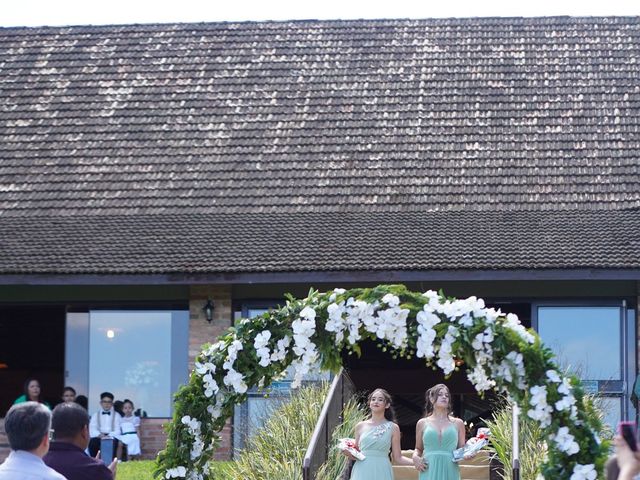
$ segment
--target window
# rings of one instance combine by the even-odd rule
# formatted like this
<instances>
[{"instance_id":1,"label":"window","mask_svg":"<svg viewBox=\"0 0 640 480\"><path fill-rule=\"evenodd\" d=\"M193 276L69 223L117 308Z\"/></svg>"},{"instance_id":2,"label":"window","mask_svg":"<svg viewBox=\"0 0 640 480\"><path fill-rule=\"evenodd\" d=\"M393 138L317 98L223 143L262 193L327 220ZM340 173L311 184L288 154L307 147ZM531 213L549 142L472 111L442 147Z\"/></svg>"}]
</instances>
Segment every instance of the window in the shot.
<instances>
[{"instance_id":1,"label":"window","mask_svg":"<svg viewBox=\"0 0 640 480\"><path fill-rule=\"evenodd\" d=\"M247 392L248 400L242 404L235 407L234 414L234 452L237 452L245 447L249 438L262 427L272 412L288 399L291 394L291 385L294 373L291 367L282 380L271 383L269 396L265 396L264 391L253 388ZM242 318L253 318L269 311L269 304L274 306L278 303L275 301L270 303L260 302L246 302L241 309L235 312L234 318L237 322ZM314 374L310 374L304 379L308 381L330 380L329 372L321 372L319 365Z\"/></svg>"},{"instance_id":2,"label":"window","mask_svg":"<svg viewBox=\"0 0 640 480\"><path fill-rule=\"evenodd\" d=\"M560 368L570 370L581 379L586 392L597 394L607 423L613 427L622 419L630 418L632 413L627 390L628 379L635 374L628 366L630 344L627 340L630 335L635 336L633 322L628 322L625 317L626 307L619 305L568 306L564 305L539 305L535 310L537 330L544 343L554 352Z\"/></svg>"},{"instance_id":3,"label":"window","mask_svg":"<svg viewBox=\"0 0 640 480\"><path fill-rule=\"evenodd\" d=\"M553 350L561 367L568 367L581 378L587 380L620 380L622 375L621 360L621 320L619 307L538 307L538 331L545 344Z\"/></svg>"},{"instance_id":4,"label":"window","mask_svg":"<svg viewBox=\"0 0 640 480\"><path fill-rule=\"evenodd\" d=\"M68 384L81 387L78 392L88 392L90 412L97 408L100 392L111 391L118 400L131 399L133 403L150 417L170 417L172 413L172 396L181 384L186 382L188 377L188 311L155 310L93 310L86 314L68 314L68 325L70 330L72 319L75 334L67 336L67 369L69 373ZM83 368L75 365L79 362L87 366ZM69 364L70 358L74 364Z\"/></svg>"}]
</instances>

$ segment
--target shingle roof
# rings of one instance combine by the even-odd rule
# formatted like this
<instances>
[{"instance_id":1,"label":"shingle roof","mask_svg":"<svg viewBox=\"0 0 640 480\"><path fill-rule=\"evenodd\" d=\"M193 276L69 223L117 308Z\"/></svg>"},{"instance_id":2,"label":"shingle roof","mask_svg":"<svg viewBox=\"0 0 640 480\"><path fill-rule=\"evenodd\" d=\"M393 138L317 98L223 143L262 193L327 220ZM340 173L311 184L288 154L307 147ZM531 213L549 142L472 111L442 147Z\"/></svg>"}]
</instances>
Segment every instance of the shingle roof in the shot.
<instances>
[{"instance_id":1,"label":"shingle roof","mask_svg":"<svg viewBox=\"0 0 640 480\"><path fill-rule=\"evenodd\" d=\"M0 215L32 215L363 211L616 209L640 206L640 18L546 18L277 22L0 29Z\"/></svg>"},{"instance_id":2,"label":"shingle roof","mask_svg":"<svg viewBox=\"0 0 640 480\"><path fill-rule=\"evenodd\" d=\"M5 218L0 224L0 274L60 273L133 274L173 273L417 270L532 269L599 269L640 268L640 211L613 211L536 212L390 212L213 214L128 216L47 217Z\"/></svg>"},{"instance_id":3,"label":"shingle roof","mask_svg":"<svg viewBox=\"0 0 640 480\"><path fill-rule=\"evenodd\" d=\"M637 234L640 221L640 18L554 18L322 21L0 29L0 274L71 273L244 272L466 269L640 268Z\"/></svg>"}]
</instances>

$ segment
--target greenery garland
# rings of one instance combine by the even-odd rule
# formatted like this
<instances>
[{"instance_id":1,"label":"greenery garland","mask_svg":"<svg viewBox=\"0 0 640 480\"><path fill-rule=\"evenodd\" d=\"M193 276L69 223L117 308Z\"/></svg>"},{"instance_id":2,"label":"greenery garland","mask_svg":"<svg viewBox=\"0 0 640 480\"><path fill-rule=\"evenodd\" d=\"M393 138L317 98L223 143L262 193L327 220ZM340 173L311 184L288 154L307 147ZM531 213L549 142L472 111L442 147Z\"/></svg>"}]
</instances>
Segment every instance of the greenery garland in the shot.
<instances>
[{"instance_id":1,"label":"greenery garland","mask_svg":"<svg viewBox=\"0 0 640 480\"><path fill-rule=\"evenodd\" d=\"M212 345L206 344L198 356L188 384L180 388L175 397L174 418L167 428L167 447L158 455L156 478L183 478L189 480L213 480L215 476L209 469L209 462L219 442L219 434L236 406L247 399L247 389L254 387L266 388L292 365L295 371L295 385L319 362L323 370L338 371L343 350L360 355L359 342L370 338L397 357L423 357L427 366L438 367L447 375L456 370L462 359L469 379L480 393L490 389L504 393L544 430L547 441L547 459L541 466L539 479L556 480L594 480L602 470L608 449L607 443L600 440L602 425L597 415L590 411L578 378L560 374L551 351L543 345L535 332L525 329L514 315L486 308L483 301L474 297L458 300L433 291L422 293L411 292L402 285L382 285L369 289L336 290L323 293L312 290L304 300L288 297L285 306L249 320L245 318Z\"/></svg>"}]
</instances>

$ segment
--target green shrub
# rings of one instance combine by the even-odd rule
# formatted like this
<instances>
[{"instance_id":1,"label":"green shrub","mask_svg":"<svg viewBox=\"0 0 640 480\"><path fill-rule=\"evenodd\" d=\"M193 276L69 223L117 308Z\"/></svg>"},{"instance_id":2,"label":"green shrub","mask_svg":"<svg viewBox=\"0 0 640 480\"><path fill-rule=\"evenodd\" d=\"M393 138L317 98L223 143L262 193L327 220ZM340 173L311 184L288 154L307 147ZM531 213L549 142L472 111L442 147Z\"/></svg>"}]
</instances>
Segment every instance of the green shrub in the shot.
<instances>
[{"instance_id":1,"label":"green shrub","mask_svg":"<svg viewBox=\"0 0 640 480\"><path fill-rule=\"evenodd\" d=\"M303 458L330 387L327 383L323 383L319 386L312 386L304 387L295 392L289 401L283 404L273 412L263 427L249 439L247 446L228 470L227 477L232 480L301 480Z\"/></svg>"},{"instance_id":2,"label":"green shrub","mask_svg":"<svg viewBox=\"0 0 640 480\"><path fill-rule=\"evenodd\" d=\"M354 437L355 426L359 422L366 419L369 411L356 400L352 398L345 406L343 413L343 422L333 431L328 460L321 467L315 480L335 480L342 472L347 462L347 458L335 449L338 439L346 437Z\"/></svg>"},{"instance_id":3,"label":"green shrub","mask_svg":"<svg viewBox=\"0 0 640 480\"><path fill-rule=\"evenodd\" d=\"M529 418L525 412L521 411L519 417L520 439L520 480L535 480L547 452L547 440L537 422ZM494 412L492 419L485 421L491 432L491 444L504 467L503 479L512 480L512 406L505 401ZM598 397L584 395L582 408L588 417L597 419L597 423L601 424L604 416L601 407L601 403ZM602 435L602 440L606 443L612 438L612 433L609 427L604 426L601 431Z\"/></svg>"},{"instance_id":4,"label":"green shrub","mask_svg":"<svg viewBox=\"0 0 640 480\"><path fill-rule=\"evenodd\" d=\"M535 480L546 453L546 442L543 432L538 423L529 418L526 413L521 412L519 419L520 435L520 480ZM503 479L512 480L512 406L505 402L500 408L495 411L491 420L486 420L487 427L491 430L491 444L504 467Z\"/></svg>"}]
</instances>

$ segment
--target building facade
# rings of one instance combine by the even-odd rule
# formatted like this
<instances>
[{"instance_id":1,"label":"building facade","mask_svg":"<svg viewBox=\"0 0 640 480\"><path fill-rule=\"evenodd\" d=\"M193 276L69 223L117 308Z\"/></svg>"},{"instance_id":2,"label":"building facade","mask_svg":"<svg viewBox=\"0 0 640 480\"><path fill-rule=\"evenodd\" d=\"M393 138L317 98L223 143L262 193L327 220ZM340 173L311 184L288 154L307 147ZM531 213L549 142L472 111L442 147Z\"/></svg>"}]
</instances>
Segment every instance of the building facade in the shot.
<instances>
[{"instance_id":1,"label":"building facade","mask_svg":"<svg viewBox=\"0 0 640 480\"><path fill-rule=\"evenodd\" d=\"M171 414L171 394L185 381L199 347L233 325L236 319L282 303L286 292L301 297L309 290L404 282L411 290L442 289L450 296L480 296L536 329L566 367L576 369L588 390L601 395L609 423L636 417L633 387L637 373L637 307L640 294L640 115L640 21L637 17L551 18L265 22L0 29L0 411L6 411L28 377L38 377L48 400L56 402L64 385L73 385L96 409L99 391L112 390L118 398L130 397L147 416L143 424L143 449L152 457L164 442L161 426ZM395 364L373 353L347 362L359 387L366 389L382 378L406 408L405 429L419 416L422 391L436 379L417 364ZM486 409L463 381L454 380L458 409L469 420ZM218 458L228 458L249 430L236 421L227 428ZM258 397L237 415L256 419L264 410ZM202 309L210 300L214 307L210 322Z\"/></svg>"}]
</instances>

